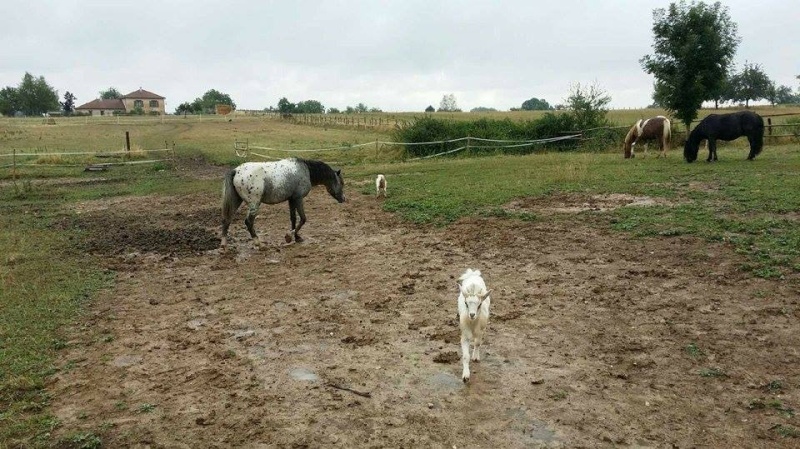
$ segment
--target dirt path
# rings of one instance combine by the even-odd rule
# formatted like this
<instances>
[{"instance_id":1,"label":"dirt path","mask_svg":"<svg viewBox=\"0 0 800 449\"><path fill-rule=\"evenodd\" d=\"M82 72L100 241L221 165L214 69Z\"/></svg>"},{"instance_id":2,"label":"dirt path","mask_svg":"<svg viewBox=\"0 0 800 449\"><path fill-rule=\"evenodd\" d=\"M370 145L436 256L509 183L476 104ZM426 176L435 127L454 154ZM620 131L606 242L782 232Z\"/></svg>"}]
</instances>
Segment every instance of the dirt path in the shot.
<instances>
[{"instance_id":1,"label":"dirt path","mask_svg":"<svg viewBox=\"0 0 800 449\"><path fill-rule=\"evenodd\" d=\"M105 255L109 266L118 272L117 287L101 296L76 330L51 386L61 436L84 428L101 436L106 447L575 447L634 446L789 447L800 440L780 435L798 426L791 409L800 406L798 291L788 284L745 277L735 269L742 260L725 247L682 237L631 241L626 234L603 231L600 211L538 221L467 219L446 228L415 227L384 213L374 198L350 191L348 203L337 205L323 189L315 189L307 200L306 243L279 247L288 224L287 206L264 207L256 225L271 245L254 251L239 220L233 227L234 248L222 254L217 248L217 195L206 193L185 197L126 198L82 204L80 215L68 224L89 229L87 249ZM495 293L483 361L475 366L470 384L460 382L455 280L466 267L479 268Z\"/></svg>"}]
</instances>

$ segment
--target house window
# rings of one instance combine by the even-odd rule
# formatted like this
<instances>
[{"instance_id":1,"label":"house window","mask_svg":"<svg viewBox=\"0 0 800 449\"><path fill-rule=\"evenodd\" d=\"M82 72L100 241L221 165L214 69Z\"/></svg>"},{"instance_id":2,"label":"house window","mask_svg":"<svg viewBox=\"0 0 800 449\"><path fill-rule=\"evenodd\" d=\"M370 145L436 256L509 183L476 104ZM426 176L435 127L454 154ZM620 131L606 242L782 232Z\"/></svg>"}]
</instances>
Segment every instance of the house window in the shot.
<instances>
[{"instance_id":1,"label":"house window","mask_svg":"<svg viewBox=\"0 0 800 449\"><path fill-rule=\"evenodd\" d=\"M159 107L158 102L157 100L150 100L149 105L150 108L157 108Z\"/></svg>"},{"instance_id":2,"label":"house window","mask_svg":"<svg viewBox=\"0 0 800 449\"><path fill-rule=\"evenodd\" d=\"M103 116L104 116L104 112L105 112L104 110L100 110L100 115Z\"/></svg>"},{"instance_id":3,"label":"house window","mask_svg":"<svg viewBox=\"0 0 800 449\"><path fill-rule=\"evenodd\" d=\"M135 100L134 103L134 108L143 108L143 101L141 100Z\"/></svg>"}]
</instances>

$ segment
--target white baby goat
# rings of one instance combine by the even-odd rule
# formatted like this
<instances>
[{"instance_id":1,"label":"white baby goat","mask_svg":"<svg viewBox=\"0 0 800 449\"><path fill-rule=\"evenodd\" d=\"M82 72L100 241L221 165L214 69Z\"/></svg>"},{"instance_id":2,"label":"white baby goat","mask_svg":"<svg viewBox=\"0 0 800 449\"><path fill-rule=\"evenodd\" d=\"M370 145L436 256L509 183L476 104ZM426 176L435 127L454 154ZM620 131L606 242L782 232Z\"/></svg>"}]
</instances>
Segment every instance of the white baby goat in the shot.
<instances>
[{"instance_id":1,"label":"white baby goat","mask_svg":"<svg viewBox=\"0 0 800 449\"><path fill-rule=\"evenodd\" d=\"M382 174L378 174L375 182L376 186L376 198L378 198L379 197L382 192L385 198L386 196L386 190L387 184L386 177Z\"/></svg>"},{"instance_id":2,"label":"white baby goat","mask_svg":"<svg viewBox=\"0 0 800 449\"><path fill-rule=\"evenodd\" d=\"M460 293L458 299L458 310L461 333L462 363L463 367L462 376L462 382L468 382L470 377L469 361L470 361L469 349L471 341L473 347L472 360L477 362L481 359L479 351L483 340L488 323L491 300L490 296L491 290L487 290L485 283L479 270L467 269L461 276L458 281Z\"/></svg>"}]
</instances>

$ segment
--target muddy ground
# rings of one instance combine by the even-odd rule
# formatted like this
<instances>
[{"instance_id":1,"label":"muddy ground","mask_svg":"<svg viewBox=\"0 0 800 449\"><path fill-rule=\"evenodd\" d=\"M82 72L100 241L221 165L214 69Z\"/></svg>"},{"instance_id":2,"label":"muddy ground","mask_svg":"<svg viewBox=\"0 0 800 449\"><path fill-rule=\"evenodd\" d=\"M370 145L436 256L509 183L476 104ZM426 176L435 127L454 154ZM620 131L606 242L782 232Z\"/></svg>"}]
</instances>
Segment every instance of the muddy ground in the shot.
<instances>
[{"instance_id":1,"label":"muddy ground","mask_svg":"<svg viewBox=\"0 0 800 449\"><path fill-rule=\"evenodd\" d=\"M350 185L347 204L338 204L319 187L306 198L307 223L302 244L282 244L288 221L288 206L264 206L256 224L266 243L258 249L247 239L240 210L229 251L218 250L218 190L185 196L124 197L83 203L63 224L87 230L83 249L98 254L117 275L116 287L101 294L75 328L50 385L54 412L61 421L56 438L87 430L101 436L106 447L196 448L207 447L797 447L795 408L800 407L799 298L796 282L760 280L736 269L744 260L729 247L686 237L638 239L608 229L608 210L631 203L658 203L658 199L611 197L603 199L560 195L516 201L508 207L539 212L535 221L471 217L444 228L408 224L381 210L381 202ZM465 386L460 378L455 280L466 267L481 269L493 293L490 323L482 362L472 365L472 380Z\"/></svg>"}]
</instances>

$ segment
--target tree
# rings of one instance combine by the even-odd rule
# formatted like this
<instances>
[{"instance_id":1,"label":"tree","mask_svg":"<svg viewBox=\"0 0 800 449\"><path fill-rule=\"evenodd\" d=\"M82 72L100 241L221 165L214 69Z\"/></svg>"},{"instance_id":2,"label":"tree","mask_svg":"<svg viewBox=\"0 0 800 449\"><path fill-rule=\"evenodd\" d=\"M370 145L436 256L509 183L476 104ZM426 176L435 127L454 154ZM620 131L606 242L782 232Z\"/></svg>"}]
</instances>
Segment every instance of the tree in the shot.
<instances>
[{"instance_id":1,"label":"tree","mask_svg":"<svg viewBox=\"0 0 800 449\"><path fill-rule=\"evenodd\" d=\"M745 63L742 71L731 78L731 87L732 95L731 99L737 102L745 101L745 107L749 108L749 101L770 98L770 89L774 90L773 83L758 64L753 64Z\"/></svg>"},{"instance_id":2,"label":"tree","mask_svg":"<svg viewBox=\"0 0 800 449\"><path fill-rule=\"evenodd\" d=\"M192 102L193 110L196 112L200 112L208 114L212 114L216 112L216 105L221 104L230 105L233 110L237 107L229 95L218 91L214 89L211 89L204 94L201 98L197 98Z\"/></svg>"},{"instance_id":3,"label":"tree","mask_svg":"<svg viewBox=\"0 0 800 449\"><path fill-rule=\"evenodd\" d=\"M325 108L319 101L315 100L308 100L299 102L296 106L296 113L318 113L320 114L325 112Z\"/></svg>"},{"instance_id":4,"label":"tree","mask_svg":"<svg viewBox=\"0 0 800 449\"><path fill-rule=\"evenodd\" d=\"M19 110L26 115L39 115L59 108L58 94L56 90L49 86L43 76L36 78L31 74L26 72L17 90Z\"/></svg>"},{"instance_id":5,"label":"tree","mask_svg":"<svg viewBox=\"0 0 800 449\"><path fill-rule=\"evenodd\" d=\"M19 110L19 106L18 93L16 88L10 87L4 87L0 92L0 114L10 116Z\"/></svg>"},{"instance_id":6,"label":"tree","mask_svg":"<svg viewBox=\"0 0 800 449\"><path fill-rule=\"evenodd\" d=\"M175 114L177 115L182 114L185 116L189 113L193 113L197 112L193 103L185 102L179 105L176 109Z\"/></svg>"},{"instance_id":7,"label":"tree","mask_svg":"<svg viewBox=\"0 0 800 449\"><path fill-rule=\"evenodd\" d=\"M489 107L476 107L470 110L471 113L492 112L497 112L497 109Z\"/></svg>"},{"instance_id":8,"label":"tree","mask_svg":"<svg viewBox=\"0 0 800 449\"><path fill-rule=\"evenodd\" d=\"M355 108L355 112L358 113L364 113L368 112L368 107L366 104L359 102L357 106Z\"/></svg>"},{"instance_id":9,"label":"tree","mask_svg":"<svg viewBox=\"0 0 800 449\"><path fill-rule=\"evenodd\" d=\"M682 0L678 3L671 3L667 9L659 8L653 11L654 54L644 56L640 61L644 70L655 77L655 91L653 97L656 102L663 105L688 127L696 115L703 101L717 99L740 40L737 34L737 26L731 19L727 8L716 2L711 5L693 2L689 4Z\"/></svg>"},{"instance_id":10,"label":"tree","mask_svg":"<svg viewBox=\"0 0 800 449\"><path fill-rule=\"evenodd\" d=\"M461 112L458 108L454 94L447 94L443 96L443 97L440 103L439 112Z\"/></svg>"},{"instance_id":11,"label":"tree","mask_svg":"<svg viewBox=\"0 0 800 449\"><path fill-rule=\"evenodd\" d=\"M719 109L719 104L733 99L734 96L732 82L732 77L727 73L721 82L719 88L714 92L713 99L715 103L715 109Z\"/></svg>"},{"instance_id":12,"label":"tree","mask_svg":"<svg viewBox=\"0 0 800 449\"><path fill-rule=\"evenodd\" d=\"M292 103L285 97L284 97L279 100L277 105L278 107L278 111L282 114L287 114L295 112L296 104Z\"/></svg>"},{"instance_id":13,"label":"tree","mask_svg":"<svg viewBox=\"0 0 800 449\"><path fill-rule=\"evenodd\" d=\"M121 99L122 95L117 89L113 87L110 87L106 90L104 90L99 92L100 96L100 98L105 100L110 99Z\"/></svg>"},{"instance_id":14,"label":"tree","mask_svg":"<svg viewBox=\"0 0 800 449\"><path fill-rule=\"evenodd\" d=\"M584 88L579 82L571 87L570 94L566 101L566 107L575 120L575 125L577 129L582 130L599 127L607 125L606 115L611 98L605 91L595 84Z\"/></svg>"},{"instance_id":15,"label":"tree","mask_svg":"<svg viewBox=\"0 0 800 449\"><path fill-rule=\"evenodd\" d=\"M774 89L774 96L771 100L774 100L774 104L795 104L800 103L800 93L796 95L793 93L791 87L784 85L780 85Z\"/></svg>"},{"instance_id":16,"label":"tree","mask_svg":"<svg viewBox=\"0 0 800 449\"><path fill-rule=\"evenodd\" d=\"M338 114L342 112L337 108L333 107L332 107L327 110L328 115L329 114Z\"/></svg>"},{"instance_id":17,"label":"tree","mask_svg":"<svg viewBox=\"0 0 800 449\"><path fill-rule=\"evenodd\" d=\"M429 105L424 111L428 113L435 112L435 108L431 105Z\"/></svg>"},{"instance_id":18,"label":"tree","mask_svg":"<svg viewBox=\"0 0 800 449\"><path fill-rule=\"evenodd\" d=\"M62 109L65 115L71 115L74 111L74 102L76 98L71 92L67 91L64 95L64 100L65 101L61 102Z\"/></svg>"},{"instance_id":19,"label":"tree","mask_svg":"<svg viewBox=\"0 0 800 449\"><path fill-rule=\"evenodd\" d=\"M523 102L521 106L521 110L549 110L553 109L551 105L544 99L539 99L534 97L530 99Z\"/></svg>"}]
</instances>

